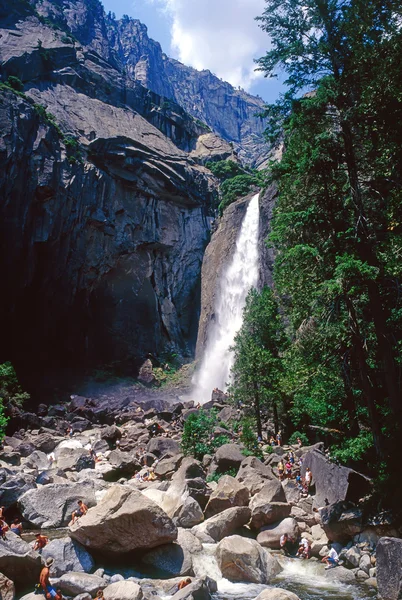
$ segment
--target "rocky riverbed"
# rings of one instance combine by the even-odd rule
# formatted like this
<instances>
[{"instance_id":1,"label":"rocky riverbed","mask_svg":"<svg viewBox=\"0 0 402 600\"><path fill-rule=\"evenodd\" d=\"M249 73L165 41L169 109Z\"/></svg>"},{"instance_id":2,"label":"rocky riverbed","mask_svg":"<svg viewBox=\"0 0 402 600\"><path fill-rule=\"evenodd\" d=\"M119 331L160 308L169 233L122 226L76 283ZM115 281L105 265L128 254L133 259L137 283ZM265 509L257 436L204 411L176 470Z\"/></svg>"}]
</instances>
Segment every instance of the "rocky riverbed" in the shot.
<instances>
[{"instance_id":1,"label":"rocky riverbed","mask_svg":"<svg viewBox=\"0 0 402 600\"><path fill-rule=\"evenodd\" d=\"M137 396L110 400L74 396L69 403L51 406L41 405L35 413L16 413L10 425L13 434L6 437L0 455L0 505L5 507L6 522L20 517L25 529L21 539L9 530L0 542L0 598L31 600L44 561L52 557L51 582L66 598L89 600L102 588L106 600L161 598L208 600L212 596L219 598L257 598L261 600L360 599L376 595L377 579L384 598L398 598L398 560L401 550L400 532L385 522L366 521L358 500L370 491L370 481L359 473L332 463L325 456L323 444L293 449L303 476L308 466L313 474L313 483L308 494L300 492L294 479L279 480L277 465L292 448L286 447L264 448L262 459L247 454L231 426L241 415L219 395L204 406L204 411L217 410L218 418L215 435L225 434L231 439L201 461L182 454L181 443L183 423L198 410L191 402L156 399L141 403ZM279 540L284 532L298 541L302 536L310 542L312 558L306 561L282 556ZM320 559L327 554L329 540L333 540L342 564L326 571ZM34 533L40 531L49 537L50 541L39 553L32 549ZM80 499L90 510L73 524L69 523ZM192 583L178 591L178 583L189 576Z\"/></svg>"}]
</instances>

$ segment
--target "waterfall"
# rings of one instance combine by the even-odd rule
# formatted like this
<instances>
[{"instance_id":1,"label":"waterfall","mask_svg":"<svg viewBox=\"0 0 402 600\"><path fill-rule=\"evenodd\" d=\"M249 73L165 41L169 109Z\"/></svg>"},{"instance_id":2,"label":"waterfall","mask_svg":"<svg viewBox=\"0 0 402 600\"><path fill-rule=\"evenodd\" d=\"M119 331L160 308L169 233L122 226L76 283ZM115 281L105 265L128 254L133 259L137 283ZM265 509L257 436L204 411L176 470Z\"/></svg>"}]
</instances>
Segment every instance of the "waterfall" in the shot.
<instances>
[{"instance_id":1,"label":"waterfall","mask_svg":"<svg viewBox=\"0 0 402 600\"><path fill-rule=\"evenodd\" d=\"M243 220L233 256L229 264L221 276L215 307L215 321L209 325L207 342L200 368L194 379L195 387L191 396L196 402L204 403L210 400L212 390L216 387L221 390L225 391L230 378L230 372L233 362L233 357L230 348L233 344L235 336L241 327L245 302L249 290L257 285L259 257L258 248L259 220L259 193L250 200Z\"/></svg>"}]
</instances>

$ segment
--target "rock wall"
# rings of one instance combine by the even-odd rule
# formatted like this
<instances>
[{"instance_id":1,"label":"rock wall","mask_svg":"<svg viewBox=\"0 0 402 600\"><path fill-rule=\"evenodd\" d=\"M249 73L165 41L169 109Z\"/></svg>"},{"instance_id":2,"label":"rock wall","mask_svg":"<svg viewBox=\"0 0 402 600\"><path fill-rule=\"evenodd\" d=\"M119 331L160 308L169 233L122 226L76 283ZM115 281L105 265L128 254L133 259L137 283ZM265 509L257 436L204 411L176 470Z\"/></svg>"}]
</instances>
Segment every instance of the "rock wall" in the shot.
<instances>
[{"instance_id":1,"label":"rock wall","mask_svg":"<svg viewBox=\"0 0 402 600\"><path fill-rule=\"evenodd\" d=\"M128 79L90 47L71 43L66 34L43 23L25 3L17 1L2 22L0 54L3 80L10 75L19 76L25 87L20 95L3 86L0 90L1 165L0 176L0 274L5 292L0 296L1 358L13 360L35 383L57 366L84 366L116 362L128 365L133 372L145 354L173 350L189 356L194 351L199 311L200 273L204 250L209 238L211 208L216 190L216 180L202 164L209 156L232 151L226 142L197 150L197 138L210 134L173 102L168 111L160 109L163 99ZM102 30L95 26L93 40L103 54ZM0 4L0 15L7 10Z\"/></svg>"}]
</instances>

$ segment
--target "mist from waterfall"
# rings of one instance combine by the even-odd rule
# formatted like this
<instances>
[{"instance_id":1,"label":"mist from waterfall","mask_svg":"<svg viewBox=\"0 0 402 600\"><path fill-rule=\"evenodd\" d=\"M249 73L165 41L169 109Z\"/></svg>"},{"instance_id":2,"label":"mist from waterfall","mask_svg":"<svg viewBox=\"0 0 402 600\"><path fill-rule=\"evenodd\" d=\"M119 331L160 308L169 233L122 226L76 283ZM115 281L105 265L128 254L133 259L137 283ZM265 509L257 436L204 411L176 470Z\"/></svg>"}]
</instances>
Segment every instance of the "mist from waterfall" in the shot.
<instances>
[{"instance_id":1,"label":"mist from waterfall","mask_svg":"<svg viewBox=\"0 0 402 600\"><path fill-rule=\"evenodd\" d=\"M212 390L216 387L221 390L226 391L230 378L230 373L233 362L233 353L229 350L233 345L235 336L241 327L243 318L243 311L249 290L257 285L259 270L259 254L258 250L259 230L259 193L250 200L243 220L233 256L227 268L223 270L220 280L216 303L214 308L215 320L210 323L207 335L207 341L200 367L194 378L195 386L190 398L202 404L210 400Z\"/></svg>"}]
</instances>

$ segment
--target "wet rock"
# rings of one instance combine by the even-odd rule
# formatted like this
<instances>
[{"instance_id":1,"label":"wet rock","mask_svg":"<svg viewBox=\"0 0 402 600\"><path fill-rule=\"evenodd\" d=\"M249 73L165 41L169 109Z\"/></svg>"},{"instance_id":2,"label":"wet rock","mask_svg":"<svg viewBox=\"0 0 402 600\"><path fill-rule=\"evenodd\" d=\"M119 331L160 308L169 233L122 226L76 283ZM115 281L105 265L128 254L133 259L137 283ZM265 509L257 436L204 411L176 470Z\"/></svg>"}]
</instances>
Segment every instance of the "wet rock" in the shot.
<instances>
[{"instance_id":1,"label":"wet rock","mask_svg":"<svg viewBox=\"0 0 402 600\"><path fill-rule=\"evenodd\" d=\"M324 570L324 574L325 578L331 581L335 582L346 583L346 584L350 583L355 582L356 578L354 572L344 567L339 565L334 568L328 570Z\"/></svg>"},{"instance_id":2,"label":"wet rock","mask_svg":"<svg viewBox=\"0 0 402 600\"><path fill-rule=\"evenodd\" d=\"M63 593L69 596L75 596L79 594L88 593L93 597L99 589L104 589L107 585L106 581L102 578L94 575L78 572L69 572L62 575L57 584L58 588L60 588Z\"/></svg>"},{"instance_id":3,"label":"wet rock","mask_svg":"<svg viewBox=\"0 0 402 600\"><path fill-rule=\"evenodd\" d=\"M252 496L259 492L270 480L275 479L270 469L266 466L256 457L246 457L241 464L238 472L236 478L248 488Z\"/></svg>"},{"instance_id":4,"label":"wet rock","mask_svg":"<svg viewBox=\"0 0 402 600\"><path fill-rule=\"evenodd\" d=\"M51 577L59 577L68 571L90 573L96 564L91 556L82 545L68 537L52 539L42 551L42 555L43 559L54 558L54 562L50 570Z\"/></svg>"},{"instance_id":5,"label":"wet rock","mask_svg":"<svg viewBox=\"0 0 402 600\"><path fill-rule=\"evenodd\" d=\"M226 475L219 479L217 487L211 495L205 510L205 517L208 518L228 508L235 506L247 506L249 502L250 496L248 489L233 477Z\"/></svg>"},{"instance_id":6,"label":"wet rock","mask_svg":"<svg viewBox=\"0 0 402 600\"><path fill-rule=\"evenodd\" d=\"M32 584L37 583L41 568L41 558L38 553L33 551L31 546L18 536L9 531L6 535L5 539L0 538L0 573L13 581L17 590L23 589Z\"/></svg>"},{"instance_id":7,"label":"wet rock","mask_svg":"<svg viewBox=\"0 0 402 600\"><path fill-rule=\"evenodd\" d=\"M238 529L249 522L251 514L249 507L232 507L208 519L202 523L192 528L191 532L203 542L211 543L219 541L226 537L235 533L237 529Z\"/></svg>"},{"instance_id":8,"label":"wet rock","mask_svg":"<svg viewBox=\"0 0 402 600\"><path fill-rule=\"evenodd\" d=\"M86 548L105 554L123 554L134 550L149 549L173 541L177 538L177 528L165 512L156 504L140 492L121 485L115 485L110 488L96 507L89 510L87 514L70 527L70 536L83 544Z\"/></svg>"},{"instance_id":9,"label":"wet rock","mask_svg":"<svg viewBox=\"0 0 402 600\"><path fill-rule=\"evenodd\" d=\"M244 538L237 535L224 538L218 545L216 555L219 566L223 576L231 581L238 581L265 584L269 582L271 578L282 570L277 560L272 556L255 540Z\"/></svg>"},{"instance_id":10,"label":"wet rock","mask_svg":"<svg viewBox=\"0 0 402 600\"><path fill-rule=\"evenodd\" d=\"M381 537L376 547L378 593L382 600L399 600L402 589L402 539L389 537Z\"/></svg>"},{"instance_id":11,"label":"wet rock","mask_svg":"<svg viewBox=\"0 0 402 600\"><path fill-rule=\"evenodd\" d=\"M298 596L290 591L279 588L272 588L264 590L257 596L255 600L301 600Z\"/></svg>"},{"instance_id":12,"label":"wet rock","mask_svg":"<svg viewBox=\"0 0 402 600\"><path fill-rule=\"evenodd\" d=\"M15 596L15 585L11 580L1 573L0 574L0 600L14 600Z\"/></svg>"},{"instance_id":13,"label":"wet rock","mask_svg":"<svg viewBox=\"0 0 402 600\"><path fill-rule=\"evenodd\" d=\"M257 538L258 543L265 547L273 549L280 549L280 538L284 533L288 534L289 538L296 540L299 538L299 528L296 520L290 517L289 517L277 523L263 527Z\"/></svg>"},{"instance_id":14,"label":"wet rock","mask_svg":"<svg viewBox=\"0 0 402 600\"><path fill-rule=\"evenodd\" d=\"M40 488L26 492L19 500L19 506L24 519L33 525L40 527L60 527L68 525L73 511L77 509L77 501L81 500L89 507L96 505L95 490L94 482L89 480L78 483L64 483L50 484Z\"/></svg>"},{"instance_id":15,"label":"wet rock","mask_svg":"<svg viewBox=\"0 0 402 600\"><path fill-rule=\"evenodd\" d=\"M104 600L142 600L143 594L141 588L137 583L130 581L121 581L110 584L104 590Z\"/></svg>"}]
</instances>

